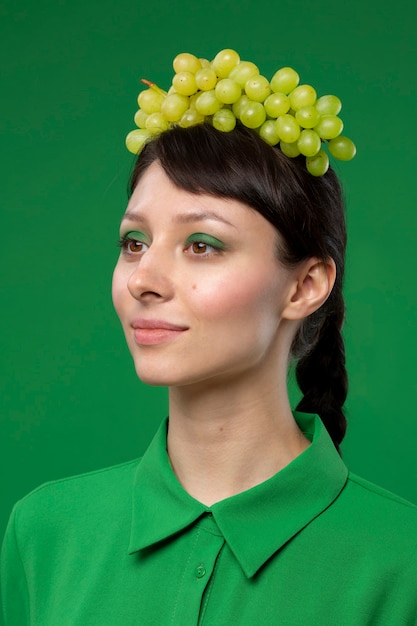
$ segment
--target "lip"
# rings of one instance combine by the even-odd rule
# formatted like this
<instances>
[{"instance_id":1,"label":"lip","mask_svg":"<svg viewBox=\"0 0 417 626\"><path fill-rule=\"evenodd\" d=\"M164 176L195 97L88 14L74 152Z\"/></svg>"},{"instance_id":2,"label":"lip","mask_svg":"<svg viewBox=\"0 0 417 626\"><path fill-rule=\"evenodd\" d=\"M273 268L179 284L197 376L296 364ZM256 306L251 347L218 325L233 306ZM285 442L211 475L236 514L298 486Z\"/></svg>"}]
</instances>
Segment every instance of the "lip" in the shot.
<instances>
[{"instance_id":1,"label":"lip","mask_svg":"<svg viewBox=\"0 0 417 626\"><path fill-rule=\"evenodd\" d=\"M188 329L186 326L174 324L163 320L149 319L135 319L131 325L133 329L135 342L140 345L154 345L167 342L176 338Z\"/></svg>"},{"instance_id":2,"label":"lip","mask_svg":"<svg viewBox=\"0 0 417 626\"><path fill-rule=\"evenodd\" d=\"M187 330L186 326L174 324L166 321L154 319L136 319L131 324L134 329L144 329L155 330L160 329L176 331L182 331Z\"/></svg>"}]
</instances>

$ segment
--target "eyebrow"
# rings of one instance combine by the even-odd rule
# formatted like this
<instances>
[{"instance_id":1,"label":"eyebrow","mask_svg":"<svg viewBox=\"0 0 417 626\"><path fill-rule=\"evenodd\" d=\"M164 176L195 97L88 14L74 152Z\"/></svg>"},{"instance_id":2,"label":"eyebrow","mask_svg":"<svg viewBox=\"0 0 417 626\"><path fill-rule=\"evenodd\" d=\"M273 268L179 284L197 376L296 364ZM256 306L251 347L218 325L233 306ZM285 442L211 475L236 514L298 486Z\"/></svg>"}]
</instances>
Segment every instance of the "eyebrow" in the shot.
<instances>
[{"instance_id":1,"label":"eyebrow","mask_svg":"<svg viewBox=\"0 0 417 626\"><path fill-rule=\"evenodd\" d=\"M235 228L235 226L225 218L217 213L210 211L202 211L198 212L192 212L175 215L174 222L181 224L210 220L219 221ZM121 220L137 221L142 223L146 222L146 218L139 213L133 211L127 210Z\"/></svg>"}]
</instances>

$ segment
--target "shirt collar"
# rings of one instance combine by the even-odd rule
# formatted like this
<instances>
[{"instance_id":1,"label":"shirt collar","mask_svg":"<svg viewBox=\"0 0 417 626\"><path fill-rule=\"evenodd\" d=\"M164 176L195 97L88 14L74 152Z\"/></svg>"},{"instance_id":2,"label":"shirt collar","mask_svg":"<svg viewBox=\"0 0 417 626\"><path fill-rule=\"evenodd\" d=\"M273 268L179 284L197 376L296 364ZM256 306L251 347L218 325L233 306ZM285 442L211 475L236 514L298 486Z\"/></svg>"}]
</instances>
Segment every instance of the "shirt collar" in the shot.
<instances>
[{"instance_id":1,"label":"shirt collar","mask_svg":"<svg viewBox=\"0 0 417 626\"><path fill-rule=\"evenodd\" d=\"M304 527L327 508L337 497L346 482L348 471L333 444L322 422L317 416L295 412L294 416L300 428L312 443L306 450L270 479L253 488L217 503L210 508L191 497L183 488L177 479L170 464L166 449L167 420L164 421L137 468L133 488L133 508L129 554L153 545L174 535L193 523L210 510L216 523L247 577L253 576L262 565L279 549Z\"/></svg>"}]
</instances>

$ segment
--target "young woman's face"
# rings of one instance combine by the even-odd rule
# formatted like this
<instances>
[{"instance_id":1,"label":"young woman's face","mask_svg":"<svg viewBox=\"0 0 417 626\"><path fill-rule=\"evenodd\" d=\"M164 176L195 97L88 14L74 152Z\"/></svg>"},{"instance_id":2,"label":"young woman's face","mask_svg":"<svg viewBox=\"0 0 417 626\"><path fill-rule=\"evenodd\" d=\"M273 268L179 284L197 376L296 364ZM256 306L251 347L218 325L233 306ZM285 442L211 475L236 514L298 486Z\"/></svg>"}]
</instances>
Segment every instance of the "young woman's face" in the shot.
<instances>
[{"instance_id":1,"label":"young woman's face","mask_svg":"<svg viewBox=\"0 0 417 626\"><path fill-rule=\"evenodd\" d=\"M273 226L258 213L238 201L205 195L195 195L178 188L170 181L159 164L155 162L146 171L134 191L121 224L121 252L113 276L113 301L123 327L139 378L150 384L176 386L224 380L263 366L276 348L281 325L281 315L291 284L291 272L280 265L276 256L277 233Z\"/></svg>"}]
</instances>

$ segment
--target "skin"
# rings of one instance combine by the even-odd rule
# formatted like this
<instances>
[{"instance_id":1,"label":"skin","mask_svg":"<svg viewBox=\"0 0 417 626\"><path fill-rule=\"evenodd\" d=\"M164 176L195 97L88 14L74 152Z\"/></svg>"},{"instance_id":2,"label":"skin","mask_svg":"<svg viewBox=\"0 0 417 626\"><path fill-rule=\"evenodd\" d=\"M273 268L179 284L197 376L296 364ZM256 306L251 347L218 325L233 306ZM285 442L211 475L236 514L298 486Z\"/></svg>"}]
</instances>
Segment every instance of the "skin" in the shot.
<instances>
[{"instance_id":1,"label":"skin","mask_svg":"<svg viewBox=\"0 0 417 626\"><path fill-rule=\"evenodd\" d=\"M329 295L335 279L334 262L324 264L314 257L289 270L280 263L276 256L277 230L258 213L238 201L189 193L174 186L157 162L149 167L134 191L121 224L121 237L126 237L113 276L113 301L122 324L138 377L148 384L169 386L170 419L167 446L173 468L180 482L191 495L208 505L258 484L275 474L305 449L308 443L294 421L289 404L286 381L290 345L301 320L320 306ZM137 329L139 319L156 326L172 324L179 330Z\"/></svg>"}]
</instances>

